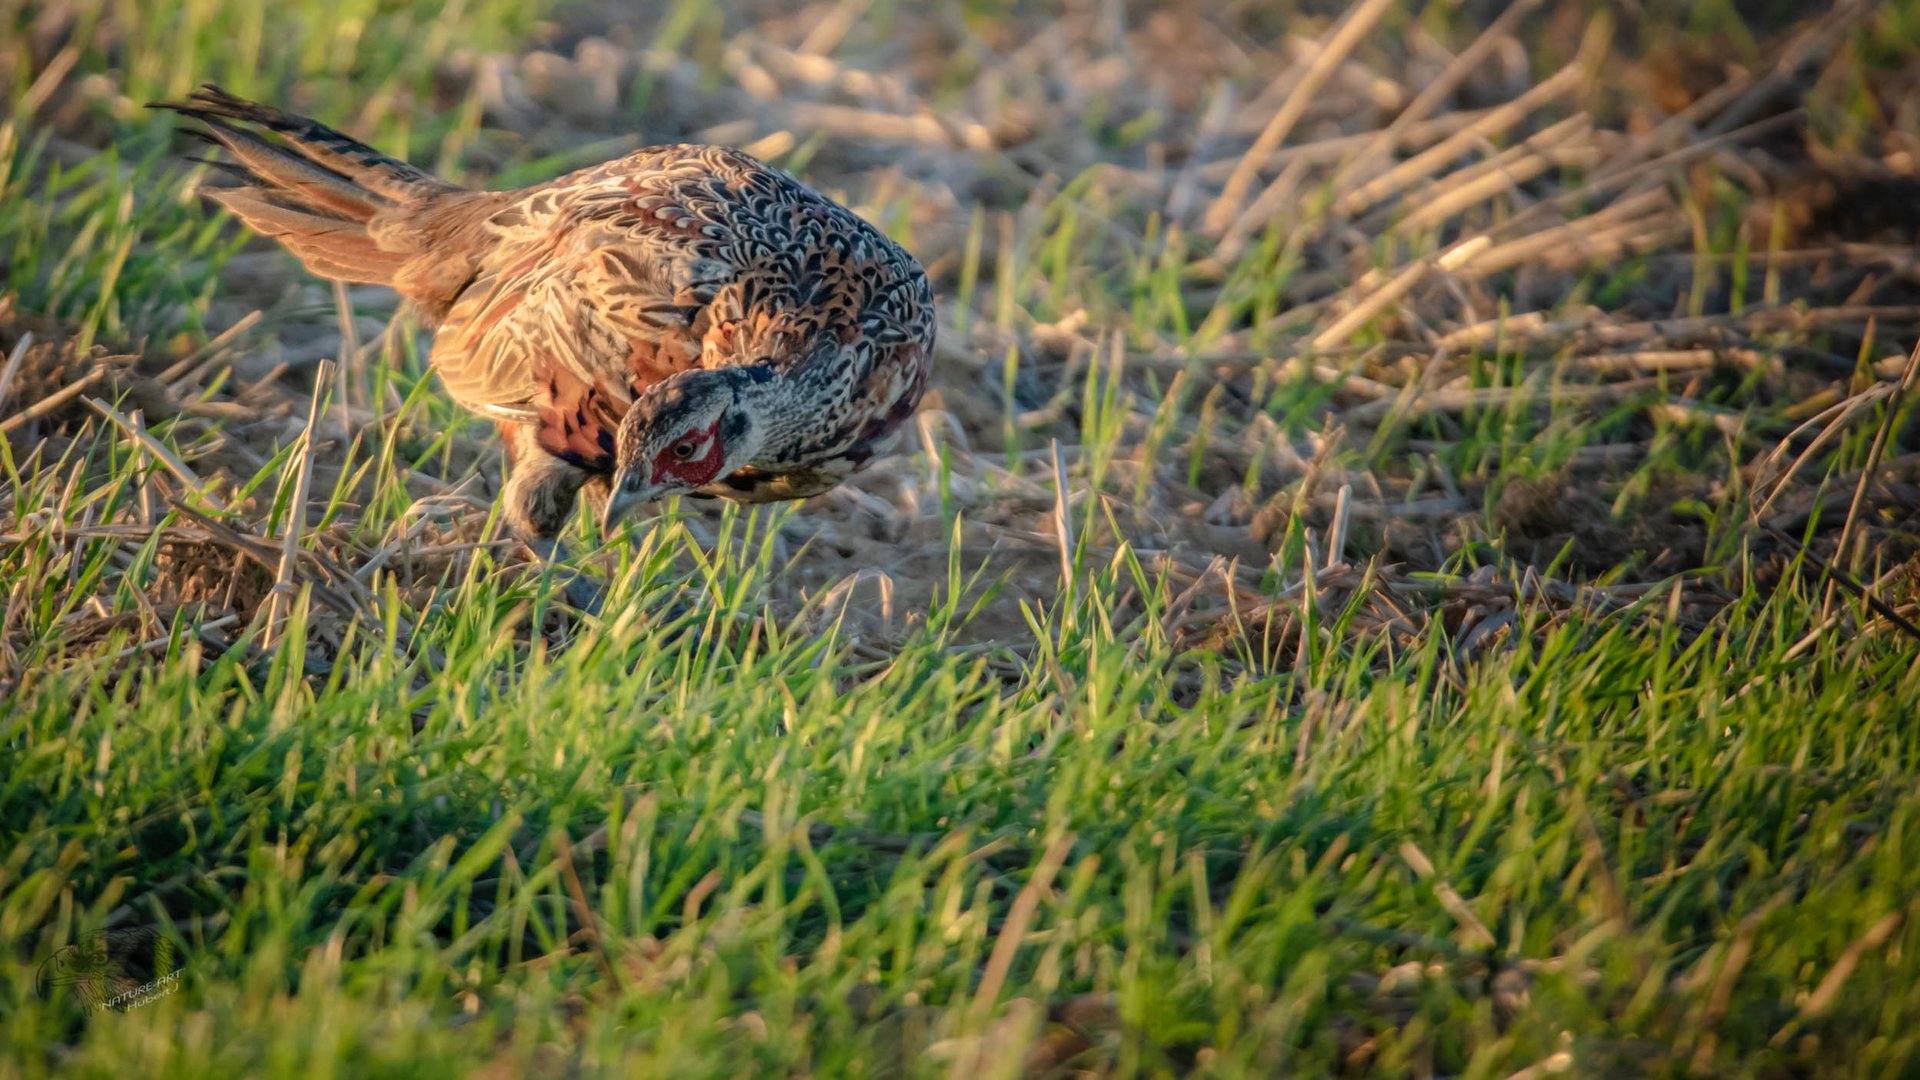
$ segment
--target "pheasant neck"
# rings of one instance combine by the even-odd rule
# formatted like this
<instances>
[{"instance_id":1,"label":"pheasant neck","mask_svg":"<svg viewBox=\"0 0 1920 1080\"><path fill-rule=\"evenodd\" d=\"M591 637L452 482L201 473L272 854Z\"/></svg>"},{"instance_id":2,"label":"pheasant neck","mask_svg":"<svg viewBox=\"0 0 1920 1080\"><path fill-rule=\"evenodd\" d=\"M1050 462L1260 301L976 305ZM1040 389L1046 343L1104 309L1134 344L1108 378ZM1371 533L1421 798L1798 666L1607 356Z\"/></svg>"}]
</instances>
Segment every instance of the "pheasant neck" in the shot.
<instances>
[{"instance_id":1,"label":"pheasant neck","mask_svg":"<svg viewBox=\"0 0 1920 1080\"><path fill-rule=\"evenodd\" d=\"M761 431L760 445L751 462L758 467L800 464L830 448L835 442L835 406L853 399L858 365L842 362L834 353L824 353L771 378L754 379L740 387L738 399Z\"/></svg>"}]
</instances>

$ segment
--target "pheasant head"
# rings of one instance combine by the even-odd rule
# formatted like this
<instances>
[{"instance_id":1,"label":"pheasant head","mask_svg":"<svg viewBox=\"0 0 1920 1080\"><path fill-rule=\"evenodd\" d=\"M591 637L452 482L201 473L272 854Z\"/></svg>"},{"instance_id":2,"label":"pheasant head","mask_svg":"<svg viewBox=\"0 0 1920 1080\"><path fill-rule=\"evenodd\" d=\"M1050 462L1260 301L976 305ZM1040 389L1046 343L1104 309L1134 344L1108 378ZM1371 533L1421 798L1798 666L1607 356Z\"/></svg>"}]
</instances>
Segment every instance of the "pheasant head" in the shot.
<instances>
[{"instance_id":1,"label":"pheasant head","mask_svg":"<svg viewBox=\"0 0 1920 1080\"><path fill-rule=\"evenodd\" d=\"M743 365L681 372L653 386L636 401L617 429L615 443L616 467L602 525L609 530L643 504L706 487L752 462L766 441L765 394L757 392L776 376L765 366Z\"/></svg>"}]
</instances>

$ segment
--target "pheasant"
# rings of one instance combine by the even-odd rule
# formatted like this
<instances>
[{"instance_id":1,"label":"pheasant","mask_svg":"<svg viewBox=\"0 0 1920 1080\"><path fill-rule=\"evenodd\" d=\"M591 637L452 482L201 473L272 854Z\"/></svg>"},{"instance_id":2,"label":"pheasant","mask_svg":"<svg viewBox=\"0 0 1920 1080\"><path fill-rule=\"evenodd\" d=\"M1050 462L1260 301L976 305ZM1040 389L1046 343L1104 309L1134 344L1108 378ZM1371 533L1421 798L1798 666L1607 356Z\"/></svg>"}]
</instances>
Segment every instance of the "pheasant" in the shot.
<instances>
[{"instance_id":1,"label":"pheasant","mask_svg":"<svg viewBox=\"0 0 1920 1080\"><path fill-rule=\"evenodd\" d=\"M203 192L325 278L391 286L435 331L430 363L446 392L465 409L494 422L507 449L503 520L543 562L556 560L560 535L582 496L598 506L608 533L640 506L677 493L758 502L806 498L828 490L868 462L915 409L926 386L934 328L932 296L924 271L912 256L858 216L786 174L738 150L708 145L659 145L514 192L485 192L454 186L318 123L205 85L182 102L153 103L194 119L235 160L216 163L243 184Z\"/></svg>"}]
</instances>

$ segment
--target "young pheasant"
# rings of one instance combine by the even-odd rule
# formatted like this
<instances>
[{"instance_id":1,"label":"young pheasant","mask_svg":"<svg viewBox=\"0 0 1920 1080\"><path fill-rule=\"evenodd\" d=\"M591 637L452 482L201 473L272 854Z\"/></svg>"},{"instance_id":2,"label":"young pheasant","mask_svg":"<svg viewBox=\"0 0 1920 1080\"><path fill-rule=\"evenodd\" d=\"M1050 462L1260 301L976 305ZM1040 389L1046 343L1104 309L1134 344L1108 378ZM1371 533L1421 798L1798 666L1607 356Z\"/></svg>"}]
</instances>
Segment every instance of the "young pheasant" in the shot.
<instances>
[{"instance_id":1,"label":"young pheasant","mask_svg":"<svg viewBox=\"0 0 1920 1080\"><path fill-rule=\"evenodd\" d=\"M642 504L681 492L751 502L804 498L826 491L867 462L916 407L926 384L934 330L931 290L917 260L860 218L784 173L734 149L694 145L656 146L516 192L480 192L455 187L312 120L240 99L209 84L183 102L155 103L193 118L236 160L222 166L245 184L205 192L255 230L278 240L321 277L392 286L436 329L430 364L458 404L497 423L509 457L503 517L538 556L549 561L580 494L598 504L609 529Z\"/></svg>"}]
</instances>

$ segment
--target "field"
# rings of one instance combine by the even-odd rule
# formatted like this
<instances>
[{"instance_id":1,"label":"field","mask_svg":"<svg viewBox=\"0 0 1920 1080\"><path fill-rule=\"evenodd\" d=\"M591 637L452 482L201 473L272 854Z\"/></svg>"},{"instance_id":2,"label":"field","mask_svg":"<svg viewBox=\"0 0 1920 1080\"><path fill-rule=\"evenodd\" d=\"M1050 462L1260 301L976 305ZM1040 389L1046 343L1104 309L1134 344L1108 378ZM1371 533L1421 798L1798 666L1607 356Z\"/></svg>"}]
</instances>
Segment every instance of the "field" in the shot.
<instances>
[{"instance_id":1,"label":"field","mask_svg":"<svg viewBox=\"0 0 1920 1080\"><path fill-rule=\"evenodd\" d=\"M81 1076L1920 1076L1920 115L1920 4L1421 0L1135 3L383 0L0 0L0 1077ZM936 282L941 327L932 391L894 452L827 497L754 510L675 501L613 538L582 516L569 540L610 598L587 616L501 531L494 435L436 390L421 330L382 288L331 287L192 196L214 174L171 117L140 107L208 81L318 117L463 184L520 186L654 142L742 145L846 202L916 253ZM108 1009L51 973L106 940L109 989L148 992Z\"/></svg>"}]
</instances>

